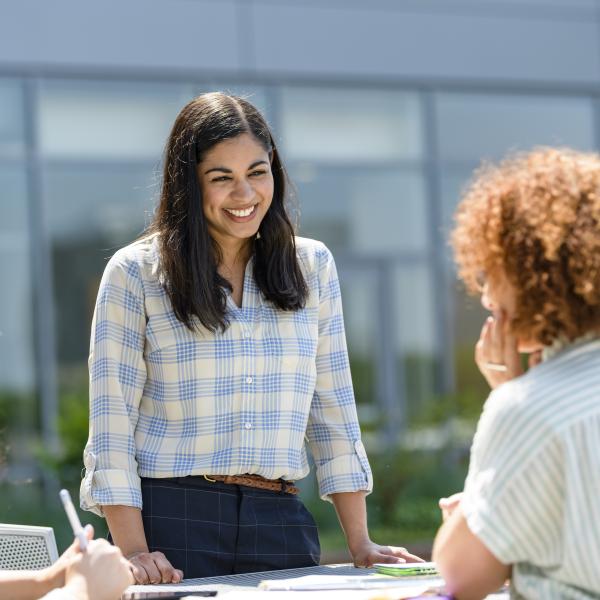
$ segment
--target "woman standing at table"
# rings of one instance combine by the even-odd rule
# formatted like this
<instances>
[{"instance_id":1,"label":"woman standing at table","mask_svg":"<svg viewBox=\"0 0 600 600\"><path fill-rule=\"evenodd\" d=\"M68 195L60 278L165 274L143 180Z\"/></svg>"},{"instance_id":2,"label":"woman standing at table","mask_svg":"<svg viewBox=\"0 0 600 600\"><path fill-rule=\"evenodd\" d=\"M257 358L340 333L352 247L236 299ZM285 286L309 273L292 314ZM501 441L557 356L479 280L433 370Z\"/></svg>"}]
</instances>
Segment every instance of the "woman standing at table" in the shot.
<instances>
[{"instance_id":1,"label":"woman standing at table","mask_svg":"<svg viewBox=\"0 0 600 600\"><path fill-rule=\"evenodd\" d=\"M297 496L293 482L309 472L304 442L308 442L315 460L321 497L333 501L355 565L415 558L404 549L378 546L368 538L365 497L372 487L371 470L360 438L348 361L338 280L333 258L323 243L296 237L285 208L287 177L269 128L256 108L242 98L215 93L199 96L181 110L167 143L160 203L148 235L116 253L107 266L99 290L92 330L90 362L90 432L84 455L86 472L81 491L81 507L106 516L112 538L132 563L137 582L177 582L182 576L193 577L317 565L320 553L315 522Z\"/></svg>"}]
</instances>

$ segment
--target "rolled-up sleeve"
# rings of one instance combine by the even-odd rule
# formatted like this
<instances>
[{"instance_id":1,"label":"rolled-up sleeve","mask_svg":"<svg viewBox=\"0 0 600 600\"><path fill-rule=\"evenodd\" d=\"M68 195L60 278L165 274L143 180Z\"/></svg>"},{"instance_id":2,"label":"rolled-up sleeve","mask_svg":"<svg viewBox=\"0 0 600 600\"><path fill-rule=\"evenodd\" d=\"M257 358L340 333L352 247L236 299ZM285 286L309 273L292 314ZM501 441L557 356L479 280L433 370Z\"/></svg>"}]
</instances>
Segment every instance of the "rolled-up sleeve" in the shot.
<instances>
[{"instance_id":1,"label":"rolled-up sleeve","mask_svg":"<svg viewBox=\"0 0 600 600\"><path fill-rule=\"evenodd\" d=\"M80 488L80 507L102 516L102 506L119 504L141 508L141 487L137 468L134 432L138 418L139 406L146 379L144 352L146 322L142 279L136 262L117 253L108 263L100 285L93 320L89 355L90 396L89 437L84 452L85 475Z\"/></svg>"},{"instance_id":2,"label":"rolled-up sleeve","mask_svg":"<svg viewBox=\"0 0 600 600\"><path fill-rule=\"evenodd\" d=\"M309 415L307 431L308 443L315 461L321 499L330 500L330 494L342 492L366 491L370 493L372 489L372 474L361 438L356 409L346 343L340 288L335 264L331 253L323 246L318 255L319 283L319 325L316 363L317 371L316 385Z\"/></svg>"}]
</instances>

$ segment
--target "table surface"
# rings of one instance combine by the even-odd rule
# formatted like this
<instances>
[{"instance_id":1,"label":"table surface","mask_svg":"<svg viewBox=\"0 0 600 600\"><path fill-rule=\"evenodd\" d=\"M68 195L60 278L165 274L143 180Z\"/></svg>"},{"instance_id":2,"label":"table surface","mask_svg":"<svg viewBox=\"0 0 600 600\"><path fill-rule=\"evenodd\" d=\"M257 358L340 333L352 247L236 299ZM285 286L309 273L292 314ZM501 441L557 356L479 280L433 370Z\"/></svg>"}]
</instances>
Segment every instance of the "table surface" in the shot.
<instances>
[{"instance_id":1,"label":"table surface","mask_svg":"<svg viewBox=\"0 0 600 600\"><path fill-rule=\"evenodd\" d=\"M349 564L333 564L301 568L211 577L184 580L179 584L151 585L140 585L130 586L123 596L123 600L144 600L144 596L169 591L185 592L189 588L190 594L204 590L216 590L219 595L227 594L233 596L233 592L258 592L258 585L265 580L278 580L317 575L337 575L342 579L349 576L364 576L377 573L375 569L357 568ZM509 598L507 593L499 593L487 597L491 600L503 600ZM417 582L430 583L434 585L439 584L439 578L419 578ZM269 594L273 599L275 592L261 591L261 594ZM300 598L301 592L293 592L295 597ZM369 590L370 595L376 595L377 590ZM403 584L406 580L400 580ZM254 594L248 594L249 598Z\"/></svg>"}]
</instances>

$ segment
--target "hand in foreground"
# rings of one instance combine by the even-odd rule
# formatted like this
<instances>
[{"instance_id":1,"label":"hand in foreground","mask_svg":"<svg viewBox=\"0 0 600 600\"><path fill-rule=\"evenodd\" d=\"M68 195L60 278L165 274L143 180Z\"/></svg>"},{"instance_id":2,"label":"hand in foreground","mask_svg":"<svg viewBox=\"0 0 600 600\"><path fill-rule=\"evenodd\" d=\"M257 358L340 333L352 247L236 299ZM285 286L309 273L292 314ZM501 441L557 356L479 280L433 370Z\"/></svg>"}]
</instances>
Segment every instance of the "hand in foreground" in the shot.
<instances>
[{"instance_id":1,"label":"hand in foreground","mask_svg":"<svg viewBox=\"0 0 600 600\"><path fill-rule=\"evenodd\" d=\"M452 494L452 495L446 498L441 498L439 501L439 506L442 512L443 521L445 521L451 516L454 511L459 505L462 499L463 492Z\"/></svg>"},{"instance_id":2,"label":"hand in foreground","mask_svg":"<svg viewBox=\"0 0 600 600\"><path fill-rule=\"evenodd\" d=\"M65 572L65 590L69 592L75 597L90 600L113 600L120 597L125 588L134 583L129 564L122 554L119 548L110 544L104 539L90 541L87 550L72 557L71 561Z\"/></svg>"},{"instance_id":3,"label":"hand in foreground","mask_svg":"<svg viewBox=\"0 0 600 600\"><path fill-rule=\"evenodd\" d=\"M127 556L131 566L131 570L137 584L143 584L178 583L182 580L184 575L182 571L174 568L162 552L154 551L156 552L136 552Z\"/></svg>"},{"instance_id":4,"label":"hand in foreground","mask_svg":"<svg viewBox=\"0 0 600 600\"><path fill-rule=\"evenodd\" d=\"M423 559L411 554L404 547L385 546L379 545L369 540L350 550L355 567L370 567L376 563L392 563L415 562L424 562Z\"/></svg>"},{"instance_id":5,"label":"hand in foreground","mask_svg":"<svg viewBox=\"0 0 600 600\"><path fill-rule=\"evenodd\" d=\"M62 587L65 585L65 574L67 569L70 565L75 557L81 552L79 542L76 538L71 545L67 549L51 566L42 571L42 579L47 581L51 589ZM94 535L94 528L89 524L84 527L88 540L92 540Z\"/></svg>"}]
</instances>

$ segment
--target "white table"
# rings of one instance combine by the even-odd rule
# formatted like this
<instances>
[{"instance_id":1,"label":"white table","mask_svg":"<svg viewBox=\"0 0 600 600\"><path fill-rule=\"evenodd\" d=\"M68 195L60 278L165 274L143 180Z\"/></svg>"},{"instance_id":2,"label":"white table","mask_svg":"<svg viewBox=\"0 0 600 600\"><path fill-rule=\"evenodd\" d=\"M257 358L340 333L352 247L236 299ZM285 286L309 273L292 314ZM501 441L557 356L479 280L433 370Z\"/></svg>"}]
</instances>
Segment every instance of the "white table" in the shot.
<instances>
[{"instance_id":1,"label":"white table","mask_svg":"<svg viewBox=\"0 0 600 600\"><path fill-rule=\"evenodd\" d=\"M349 564L333 564L302 568L193 579L187 579L178 584L143 586L129 586L122 600L143 600L147 595L173 591L182 592L188 591L192 594L198 591L216 590L219 596L225 596L227 600L275 600L292 597L297 600L305 600L316 598L315 593L322 597L327 594L327 600L365 600L369 598L393 598L402 596L402 588L409 584L408 580L397 579L398 589L389 587L378 589L337 590L280 592L260 590L258 586L263 580L279 580L316 575L339 576L340 581L345 581L347 577L364 576L376 573L375 569L356 568ZM416 585L424 587L438 586L443 582L438 578L416 578ZM489 600L504 600L508 598L508 593L490 595ZM409 583L415 583L414 577Z\"/></svg>"}]
</instances>

